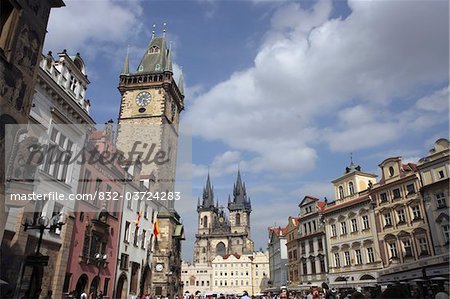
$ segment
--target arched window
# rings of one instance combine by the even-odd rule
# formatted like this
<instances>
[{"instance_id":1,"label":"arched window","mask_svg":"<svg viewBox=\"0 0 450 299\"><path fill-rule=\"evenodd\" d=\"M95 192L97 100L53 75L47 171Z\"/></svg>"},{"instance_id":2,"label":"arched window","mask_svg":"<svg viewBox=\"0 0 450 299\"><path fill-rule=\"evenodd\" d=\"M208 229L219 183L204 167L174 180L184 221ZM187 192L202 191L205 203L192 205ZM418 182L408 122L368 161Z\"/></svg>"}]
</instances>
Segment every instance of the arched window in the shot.
<instances>
[{"instance_id":1,"label":"arched window","mask_svg":"<svg viewBox=\"0 0 450 299\"><path fill-rule=\"evenodd\" d=\"M209 217L205 216L203 218L203 227L206 228L208 227L208 218Z\"/></svg>"},{"instance_id":2,"label":"arched window","mask_svg":"<svg viewBox=\"0 0 450 299\"><path fill-rule=\"evenodd\" d=\"M238 212L236 215L236 226L240 226L241 224L241 220L240 215Z\"/></svg>"},{"instance_id":3,"label":"arched window","mask_svg":"<svg viewBox=\"0 0 450 299\"><path fill-rule=\"evenodd\" d=\"M342 186L340 186L338 187L339 195L339 199L343 199L344 197L344 191Z\"/></svg>"},{"instance_id":4,"label":"arched window","mask_svg":"<svg viewBox=\"0 0 450 299\"><path fill-rule=\"evenodd\" d=\"M216 249L216 255L224 256L226 253L226 248L224 243L222 242L221 242L217 244Z\"/></svg>"},{"instance_id":5,"label":"arched window","mask_svg":"<svg viewBox=\"0 0 450 299\"><path fill-rule=\"evenodd\" d=\"M354 186L353 182L349 182L349 194L352 195L356 192L354 190Z\"/></svg>"}]
</instances>

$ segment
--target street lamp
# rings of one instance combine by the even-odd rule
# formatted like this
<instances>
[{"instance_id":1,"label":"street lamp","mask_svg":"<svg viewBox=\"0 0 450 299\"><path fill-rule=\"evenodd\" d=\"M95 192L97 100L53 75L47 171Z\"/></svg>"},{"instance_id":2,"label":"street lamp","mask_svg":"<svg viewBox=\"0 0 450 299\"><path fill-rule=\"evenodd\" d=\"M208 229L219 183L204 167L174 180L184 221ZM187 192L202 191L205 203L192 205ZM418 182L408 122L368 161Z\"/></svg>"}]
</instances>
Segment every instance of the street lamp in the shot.
<instances>
[{"instance_id":1,"label":"street lamp","mask_svg":"<svg viewBox=\"0 0 450 299\"><path fill-rule=\"evenodd\" d=\"M47 230L51 231L57 229L61 230L63 225L65 225L65 215L62 213L58 213L50 219L46 216L40 216L37 220L35 225L30 218L26 218L24 223L22 224L24 227L24 231L27 231L29 229L35 229L40 231L40 234L36 251L36 255L38 257L42 241L44 231Z\"/></svg>"}]
</instances>

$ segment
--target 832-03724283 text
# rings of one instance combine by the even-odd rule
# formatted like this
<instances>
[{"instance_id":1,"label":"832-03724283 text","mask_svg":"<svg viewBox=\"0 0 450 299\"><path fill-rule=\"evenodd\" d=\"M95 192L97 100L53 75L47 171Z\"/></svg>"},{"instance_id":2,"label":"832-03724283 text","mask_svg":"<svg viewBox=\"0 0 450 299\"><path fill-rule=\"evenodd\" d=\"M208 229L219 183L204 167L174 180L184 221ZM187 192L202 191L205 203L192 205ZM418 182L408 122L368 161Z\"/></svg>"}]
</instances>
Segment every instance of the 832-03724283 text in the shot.
<instances>
[{"instance_id":1,"label":"832-03724283 text","mask_svg":"<svg viewBox=\"0 0 450 299\"><path fill-rule=\"evenodd\" d=\"M10 200L15 201L29 201L50 200L61 201L68 200L72 201L74 200L93 201L97 200L112 201L116 201L120 199L131 200L150 200L165 201L180 200L181 196L180 192L152 192L148 191L140 192L126 192L122 194L118 192L98 191L92 194L91 193L87 194L79 193L66 195L62 193L52 191L47 193L37 193L35 192L27 194L22 194L18 193L10 195Z\"/></svg>"}]
</instances>

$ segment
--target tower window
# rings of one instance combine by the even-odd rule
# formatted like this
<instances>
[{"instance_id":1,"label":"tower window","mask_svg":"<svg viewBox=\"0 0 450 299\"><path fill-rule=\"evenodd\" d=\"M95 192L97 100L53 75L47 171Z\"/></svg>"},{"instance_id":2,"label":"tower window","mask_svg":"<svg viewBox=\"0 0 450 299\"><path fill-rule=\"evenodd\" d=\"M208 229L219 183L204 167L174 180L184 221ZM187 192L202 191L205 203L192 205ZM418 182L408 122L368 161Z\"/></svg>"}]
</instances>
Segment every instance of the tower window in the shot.
<instances>
[{"instance_id":1,"label":"tower window","mask_svg":"<svg viewBox=\"0 0 450 299\"><path fill-rule=\"evenodd\" d=\"M207 216L204 216L203 219L203 227L206 228L208 227L208 222L207 224L208 221Z\"/></svg>"},{"instance_id":2,"label":"tower window","mask_svg":"<svg viewBox=\"0 0 450 299\"><path fill-rule=\"evenodd\" d=\"M237 213L236 216L236 226L240 226L241 224L241 218L239 213Z\"/></svg>"},{"instance_id":3,"label":"tower window","mask_svg":"<svg viewBox=\"0 0 450 299\"><path fill-rule=\"evenodd\" d=\"M224 256L226 253L226 248L224 243L222 242L221 242L217 244L216 249L216 254L222 256Z\"/></svg>"},{"instance_id":4,"label":"tower window","mask_svg":"<svg viewBox=\"0 0 450 299\"><path fill-rule=\"evenodd\" d=\"M156 46L152 46L148 51L148 54L153 54L158 53L160 52L160 48Z\"/></svg>"},{"instance_id":5,"label":"tower window","mask_svg":"<svg viewBox=\"0 0 450 299\"><path fill-rule=\"evenodd\" d=\"M344 197L344 191L342 186L339 186L338 190L339 192L339 199L343 199Z\"/></svg>"},{"instance_id":6,"label":"tower window","mask_svg":"<svg viewBox=\"0 0 450 299\"><path fill-rule=\"evenodd\" d=\"M356 192L354 190L354 186L353 182L349 182L349 191L350 195L352 195Z\"/></svg>"}]
</instances>

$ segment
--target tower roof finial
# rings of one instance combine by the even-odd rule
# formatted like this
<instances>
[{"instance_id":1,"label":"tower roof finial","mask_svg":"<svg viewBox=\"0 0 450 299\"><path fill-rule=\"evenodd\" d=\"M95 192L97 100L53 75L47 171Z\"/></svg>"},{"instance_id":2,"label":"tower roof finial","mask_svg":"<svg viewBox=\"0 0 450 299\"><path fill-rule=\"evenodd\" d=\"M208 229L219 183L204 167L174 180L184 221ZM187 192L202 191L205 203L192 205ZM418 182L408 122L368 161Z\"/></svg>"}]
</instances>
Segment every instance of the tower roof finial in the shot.
<instances>
[{"instance_id":1,"label":"tower roof finial","mask_svg":"<svg viewBox=\"0 0 450 299\"><path fill-rule=\"evenodd\" d=\"M152 40L155 36L156 24L153 24L152 29L153 27L152 34Z\"/></svg>"},{"instance_id":2,"label":"tower roof finial","mask_svg":"<svg viewBox=\"0 0 450 299\"><path fill-rule=\"evenodd\" d=\"M122 70L121 74L124 75L128 75L129 73L129 46L128 44L126 57L125 59Z\"/></svg>"},{"instance_id":3,"label":"tower roof finial","mask_svg":"<svg viewBox=\"0 0 450 299\"><path fill-rule=\"evenodd\" d=\"M351 164L353 164L352 153L351 151L350 156Z\"/></svg>"}]
</instances>

